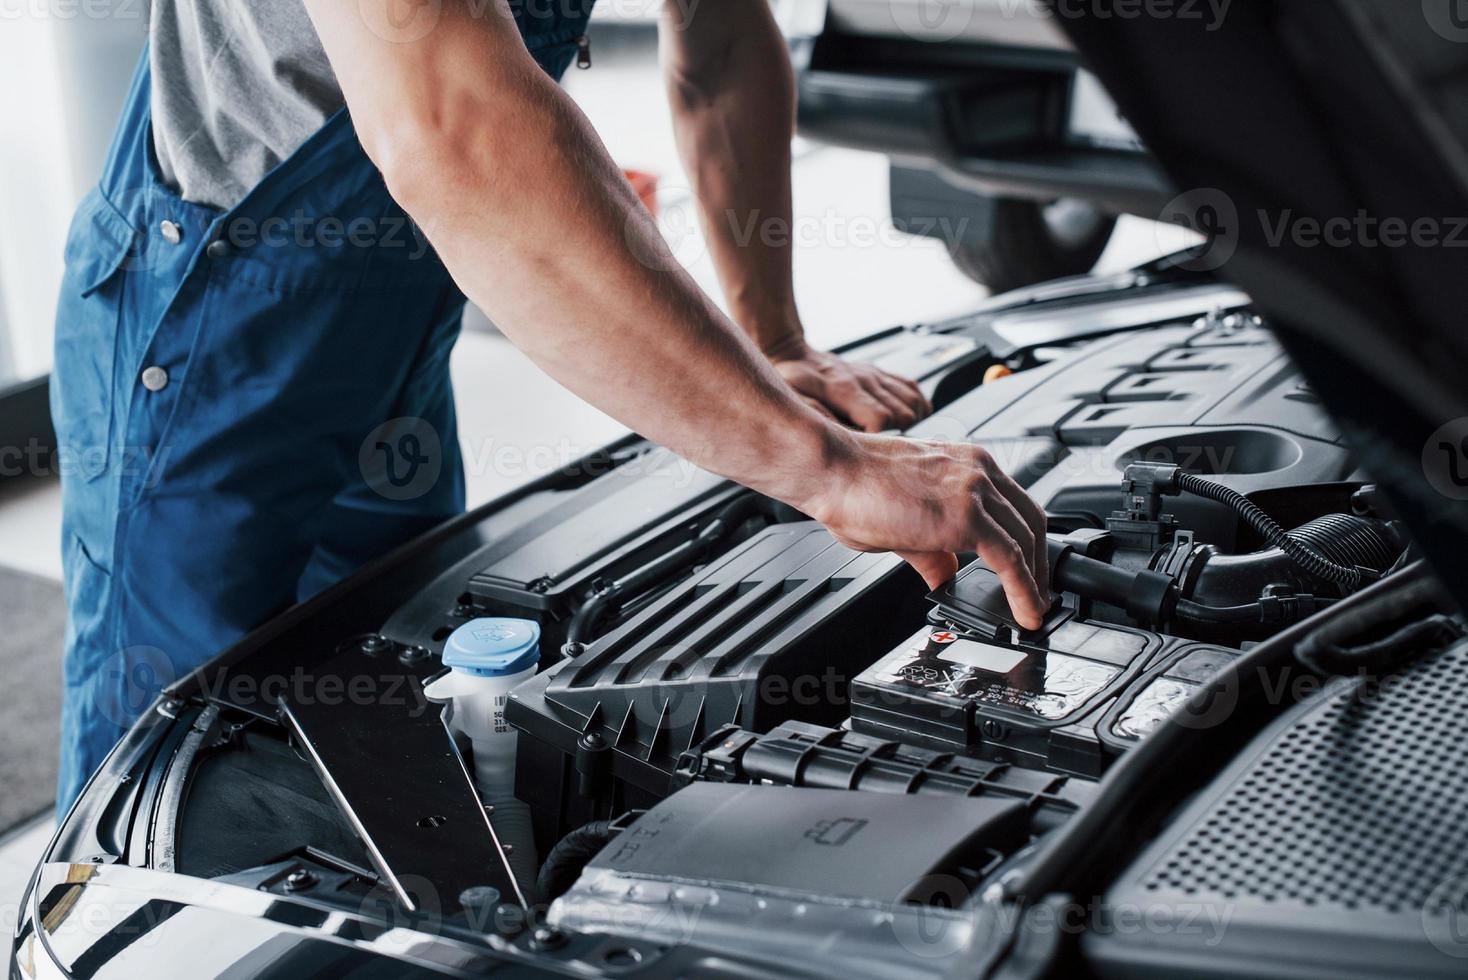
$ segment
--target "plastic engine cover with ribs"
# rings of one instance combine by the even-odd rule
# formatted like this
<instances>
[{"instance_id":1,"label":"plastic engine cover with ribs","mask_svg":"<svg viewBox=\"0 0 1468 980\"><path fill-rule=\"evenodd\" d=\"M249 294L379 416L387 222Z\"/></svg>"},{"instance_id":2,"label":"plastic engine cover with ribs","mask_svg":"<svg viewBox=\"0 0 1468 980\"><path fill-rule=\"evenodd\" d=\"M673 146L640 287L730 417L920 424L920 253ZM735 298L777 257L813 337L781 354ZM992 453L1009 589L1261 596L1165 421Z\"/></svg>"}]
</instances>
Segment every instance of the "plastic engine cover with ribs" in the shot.
<instances>
[{"instance_id":1,"label":"plastic engine cover with ribs","mask_svg":"<svg viewBox=\"0 0 1468 980\"><path fill-rule=\"evenodd\" d=\"M1127 462L1174 463L1248 495L1281 488L1319 486L1349 479L1355 467L1336 430L1270 333L1247 319L1211 318L1201 327L1186 324L1113 336L1058 358L1054 363L973 390L912 430L913 436L971 441L985 446L1060 523L1098 525L1116 507L1118 482ZM1193 529L1202 540L1231 546L1236 517L1211 502L1182 498L1170 502L1183 526Z\"/></svg>"}]
</instances>

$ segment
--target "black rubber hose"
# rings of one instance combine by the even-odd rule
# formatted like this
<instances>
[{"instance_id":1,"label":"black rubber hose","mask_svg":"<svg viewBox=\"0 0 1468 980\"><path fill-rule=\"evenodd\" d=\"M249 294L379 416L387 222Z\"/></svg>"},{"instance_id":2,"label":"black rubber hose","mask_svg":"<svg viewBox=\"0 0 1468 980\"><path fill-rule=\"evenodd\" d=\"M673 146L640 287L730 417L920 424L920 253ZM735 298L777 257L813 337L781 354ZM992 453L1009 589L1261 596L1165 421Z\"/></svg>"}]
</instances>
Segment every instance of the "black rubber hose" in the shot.
<instances>
[{"instance_id":1,"label":"black rubber hose","mask_svg":"<svg viewBox=\"0 0 1468 980\"><path fill-rule=\"evenodd\" d=\"M1260 622L1264 620L1263 606L1258 602L1224 607L1209 606L1181 598L1175 605L1175 615L1180 619L1195 623L1223 625L1256 622Z\"/></svg>"},{"instance_id":2,"label":"black rubber hose","mask_svg":"<svg viewBox=\"0 0 1468 980\"><path fill-rule=\"evenodd\" d=\"M1169 576L1150 570L1137 571L1122 569L1075 552L1059 537L1051 535L1048 540L1049 563L1053 588L1059 591L1069 592L1125 610L1134 619L1147 625L1165 621L1172 613L1172 604L1177 596L1177 590Z\"/></svg>"},{"instance_id":3,"label":"black rubber hose","mask_svg":"<svg viewBox=\"0 0 1468 980\"><path fill-rule=\"evenodd\" d=\"M537 877L537 887L542 900L548 903L563 894L574 884L592 858L615 839L620 830L612 826L609 820L589 823L570 832L557 843L548 854Z\"/></svg>"},{"instance_id":4,"label":"black rubber hose","mask_svg":"<svg viewBox=\"0 0 1468 980\"><path fill-rule=\"evenodd\" d=\"M1362 587L1363 577L1360 569L1338 564L1320 554L1312 545L1297 537L1293 537L1248 498L1226 486L1184 472L1178 474L1177 483L1179 489L1229 506L1272 546L1277 548L1303 569L1313 575L1353 592Z\"/></svg>"},{"instance_id":5,"label":"black rubber hose","mask_svg":"<svg viewBox=\"0 0 1468 980\"><path fill-rule=\"evenodd\" d=\"M1214 625L1235 625L1249 623L1271 623L1294 622L1330 606L1339 600L1326 597L1298 594L1294 595L1272 596L1253 602L1228 606L1212 606L1185 599L1176 600L1173 613L1180 620L1197 624Z\"/></svg>"},{"instance_id":6,"label":"black rubber hose","mask_svg":"<svg viewBox=\"0 0 1468 980\"><path fill-rule=\"evenodd\" d=\"M1392 566L1403 550L1403 544L1389 524L1378 520L1351 514L1333 513L1317 517L1287 532L1290 537L1305 544L1333 563L1354 568L1363 568L1382 574Z\"/></svg>"},{"instance_id":7,"label":"black rubber hose","mask_svg":"<svg viewBox=\"0 0 1468 980\"><path fill-rule=\"evenodd\" d=\"M1277 596L1238 605L1215 606L1179 597L1177 588L1168 575L1150 570L1134 571L1120 568L1074 553L1057 537L1051 536L1049 543L1051 578L1055 588L1123 609L1137 622L1151 626L1165 623L1175 616L1178 620L1207 625L1234 625L1252 623L1284 623L1296 621L1330 604L1336 600L1308 595Z\"/></svg>"},{"instance_id":8,"label":"black rubber hose","mask_svg":"<svg viewBox=\"0 0 1468 980\"><path fill-rule=\"evenodd\" d=\"M648 564L609 584L583 603L568 624L567 643L586 643L591 639L596 627L612 606L629 596L635 595L680 570L695 564L707 556L718 543L768 506L769 500L752 493L742 495L724 507L691 539L679 545Z\"/></svg>"}]
</instances>

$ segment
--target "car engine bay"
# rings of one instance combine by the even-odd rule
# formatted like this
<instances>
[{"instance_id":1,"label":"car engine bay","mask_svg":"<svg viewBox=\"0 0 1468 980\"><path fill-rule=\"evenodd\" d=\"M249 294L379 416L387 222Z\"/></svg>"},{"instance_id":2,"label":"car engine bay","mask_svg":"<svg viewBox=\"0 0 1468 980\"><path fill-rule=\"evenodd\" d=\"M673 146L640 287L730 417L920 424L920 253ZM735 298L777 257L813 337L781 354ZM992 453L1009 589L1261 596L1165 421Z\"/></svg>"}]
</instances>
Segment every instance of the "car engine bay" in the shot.
<instances>
[{"instance_id":1,"label":"car engine bay","mask_svg":"<svg viewBox=\"0 0 1468 980\"><path fill-rule=\"evenodd\" d=\"M897 557L851 552L805 516L634 439L462 521L415 563L368 571L345 605L333 597L177 686L118 750L61 833L52 862L94 862L103 885L125 865L235 886L333 914L337 936L408 936L398 955L437 970L450 947L455 970L486 954L557 974L984 976L1005 958L1033 956L1032 970L1114 975L1258 972L1257 944L1320 940L1319 917L1360 909L1385 915L1341 957L1409 963L1417 946L1387 943L1436 888L1446 904L1461 900L1462 822L1387 829L1369 799L1400 755L1353 740L1372 730L1391 745L1403 711L1437 734L1414 750L1408 780L1432 799L1468 799L1468 783L1445 761L1468 716L1445 692L1434 708L1416 707L1421 670L1369 699L1330 686L1352 645L1321 646L1260 720L1229 673L1318 612L1357 609L1387 589L1412 635L1372 633L1382 656L1426 645L1428 673L1459 669L1462 629L1412 573L1413 543L1245 295L1214 283L1157 270L1045 286L955 321L880 334L853 353L922 378L938 410L910 435L981 443L1048 511L1054 606L1039 631L1014 623L994 574L970 554L958 578L932 595ZM500 619L534 624L540 665L503 698L503 722L517 733L513 786L474 793L475 745L451 734L431 693L455 632ZM1132 760L1167 725L1217 744L1184 766ZM1070 847L1092 871L1033 898L1016 918L1004 910ZM1046 949L1020 939L1054 895L1068 895ZM1262 765L1286 770L1285 801L1268 806L1247 785ZM1364 833L1376 843L1368 865L1345 866L1330 857ZM1155 779L1152 802L1108 803L1125 779ZM1117 924L1124 910L1153 912L1173 925L1157 934ZM41 916L64 894L40 883ZM1284 869L1296 849L1314 854L1305 870ZM1407 859L1408 844L1441 857Z\"/></svg>"}]
</instances>

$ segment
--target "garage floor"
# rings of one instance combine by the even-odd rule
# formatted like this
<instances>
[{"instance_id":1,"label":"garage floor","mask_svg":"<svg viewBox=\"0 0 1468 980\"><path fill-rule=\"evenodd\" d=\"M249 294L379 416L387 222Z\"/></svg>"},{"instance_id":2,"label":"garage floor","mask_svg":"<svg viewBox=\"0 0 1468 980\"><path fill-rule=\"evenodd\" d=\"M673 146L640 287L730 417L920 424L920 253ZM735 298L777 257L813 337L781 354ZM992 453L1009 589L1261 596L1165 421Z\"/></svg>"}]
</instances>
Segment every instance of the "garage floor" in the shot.
<instances>
[{"instance_id":1,"label":"garage floor","mask_svg":"<svg viewBox=\"0 0 1468 980\"><path fill-rule=\"evenodd\" d=\"M940 243L894 235L887 226L886 160L870 154L813 146L797 140L795 172L796 227L802 233L796 261L797 292L810 337L817 345L832 346L893 324L929 320L961 312L986 295L952 268ZM625 429L556 385L479 317L472 317L453 362L471 507L618 436ZM663 174L661 202L673 213L688 206L658 77L645 43L601 45L592 71L572 71L566 85L592 119L619 163ZM0 487L0 565L59 582L59 491L53 480ZM1124 219L1099 267L1120 270L1183 245L1183 233L1136 219ZM13 915L12 901L50 832L49 818L0 838L0 914ZM0 629L11 635L22 622L45 622L35 642L45 649L59 650L60 625L31 609L0 608ZM695 241L678 249L704 288L715 290L714 272ZM0 741L17 737L8 727L21 720L7 710Z\"/></svg>"}]
</instances>

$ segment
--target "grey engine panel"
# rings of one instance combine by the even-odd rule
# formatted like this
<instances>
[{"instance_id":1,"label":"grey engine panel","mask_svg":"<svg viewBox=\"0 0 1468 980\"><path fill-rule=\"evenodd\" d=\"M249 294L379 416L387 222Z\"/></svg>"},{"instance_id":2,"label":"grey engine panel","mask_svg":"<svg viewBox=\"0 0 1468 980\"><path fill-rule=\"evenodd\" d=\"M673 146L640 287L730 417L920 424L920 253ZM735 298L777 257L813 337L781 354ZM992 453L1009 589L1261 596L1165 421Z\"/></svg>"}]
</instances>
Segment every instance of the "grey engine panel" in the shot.
<instances>
[{"instance_id":1,"label":"grey engine panel","mask_svg":"<svg viewBox=\"0 0 1468 980\"><path fill-rule=\"evenodd\" d=\"M1245 493L1291 486L1317 486L1351 479L1356 466L1332 424L1268 330L1251 324L1241 328L1183 325L1119 335L1063 357L1051 365L978 388L912 430L917 437L973 441L986 447L1052 514L1098 525L1117 505L1121 473L1127 463L1139 459L1177 463ZM1187 526L1197 528L1200 538L1227 546L1235 520L1207 502L1182 499L1170 503Z\"/></svg>"}]
</instances>

